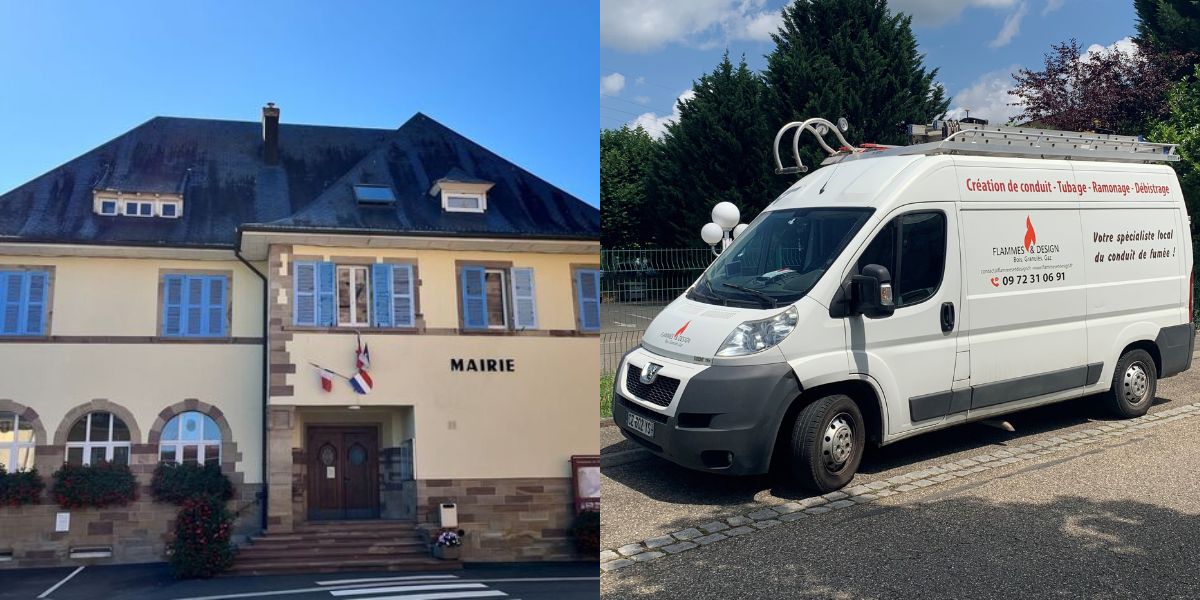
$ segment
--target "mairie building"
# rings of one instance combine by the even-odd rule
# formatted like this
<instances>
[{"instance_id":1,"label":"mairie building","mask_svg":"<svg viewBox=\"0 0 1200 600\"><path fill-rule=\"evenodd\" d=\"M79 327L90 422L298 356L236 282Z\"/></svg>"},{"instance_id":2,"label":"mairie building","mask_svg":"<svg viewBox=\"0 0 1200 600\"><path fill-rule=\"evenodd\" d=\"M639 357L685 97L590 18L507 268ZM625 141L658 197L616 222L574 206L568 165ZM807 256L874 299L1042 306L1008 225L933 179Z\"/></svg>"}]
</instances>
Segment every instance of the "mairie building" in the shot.
<instances>
[{"instance_id":1,"label":"mairie building","mask_svg":"<svg viewBox=\"0 0 1200 600\"><path fill-rule=\"evenodd\" d=\"M0 463L9 471L36 468L46 480L65 463L127 462L139 480L139 499L125 506L66 510L45 495L39 504L0 508L0 568L163 560L176 507L153 502L147 487L159 461L218 463L234 483L238 538L310 531L314 524L346 521L348 530L407 523L416 531L437 529L443 503L455 503L464 562L580 559L567 532L575 513L570 458L599 453L594 400L599 368L599 211L419 112L396 130L281 124L279 108L267 105L259 122L158 117L0 196Z\"/></svg>"}]
</instances>

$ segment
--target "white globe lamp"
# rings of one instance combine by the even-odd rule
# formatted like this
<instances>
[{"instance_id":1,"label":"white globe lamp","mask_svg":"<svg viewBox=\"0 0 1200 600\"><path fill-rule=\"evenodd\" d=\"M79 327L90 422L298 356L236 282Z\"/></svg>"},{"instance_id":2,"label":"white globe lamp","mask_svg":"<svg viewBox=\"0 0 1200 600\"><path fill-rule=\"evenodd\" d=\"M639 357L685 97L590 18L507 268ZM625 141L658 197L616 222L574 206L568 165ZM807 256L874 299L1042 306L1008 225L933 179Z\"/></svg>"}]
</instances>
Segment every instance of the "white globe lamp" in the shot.
<instances>
[{"instance_id":1,"label":"white globe lamp","mask_svg":"<svg viewBox=\"0 0 1200 600\"><path fill-rule=\"evenodd\" d=\"M701 237L706 244L713 246L721 242L723 238L723 231L721 227L715 223L708 223L703 226L701 232Z\"/></svg>"},{"instance_id":2,"label":"white globe lamp","mask_svg":"<svg viewBox=\"0 0 1200 600\"><path fill-rule=\"evenodd\" d=\"M732 238L736 239L748 228L748 224L742 223L737 225L736 225L732 231Z\"/></svg>"},{"instance_id":3,"label":"white globe lamp","mask_svg":"<svg viewBox=\"0 0 1200 600\"><path fill-rule=\"evenodd\" d=\"M711 213L712 221L724 231L728 231L734 228L738 223L740 219L740 211L735 205L729 202L720 202L714 206Z\"/></svg>"}]
</instances>

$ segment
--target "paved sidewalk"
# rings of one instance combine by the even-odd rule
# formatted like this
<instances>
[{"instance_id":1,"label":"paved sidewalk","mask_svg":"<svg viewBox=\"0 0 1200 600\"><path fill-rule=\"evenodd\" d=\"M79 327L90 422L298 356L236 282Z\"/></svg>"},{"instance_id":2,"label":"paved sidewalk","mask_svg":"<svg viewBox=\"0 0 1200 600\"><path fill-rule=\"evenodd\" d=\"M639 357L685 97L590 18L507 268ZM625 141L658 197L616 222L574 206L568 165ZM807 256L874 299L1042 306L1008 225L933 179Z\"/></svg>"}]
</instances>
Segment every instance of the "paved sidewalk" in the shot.
<instances>
[{"instance_id":1,"label":"paved sidewalk","mask_svg":"<svg viewBox=\"0 0 1200 600\"><path fill-rule=\"evenodd\" d=\"M988 469L974 472L971 464L957 470L964 474L821 514L798 513L794 520L772 526L610 572L600 581L605 598L723 598L752 596L766 598L1200 598L1200 569L1196 566L1194 545L1200 540L1200 407L1193 404L1198 390L1179 378L1165 381L1160 395L1177 397L1143 421L1094 424L1075 433L1054 435L1023 459L1000 464L1007 457L993 458ZM942 477L925 474L922 482Z\"/></svg>"}]
</instances>

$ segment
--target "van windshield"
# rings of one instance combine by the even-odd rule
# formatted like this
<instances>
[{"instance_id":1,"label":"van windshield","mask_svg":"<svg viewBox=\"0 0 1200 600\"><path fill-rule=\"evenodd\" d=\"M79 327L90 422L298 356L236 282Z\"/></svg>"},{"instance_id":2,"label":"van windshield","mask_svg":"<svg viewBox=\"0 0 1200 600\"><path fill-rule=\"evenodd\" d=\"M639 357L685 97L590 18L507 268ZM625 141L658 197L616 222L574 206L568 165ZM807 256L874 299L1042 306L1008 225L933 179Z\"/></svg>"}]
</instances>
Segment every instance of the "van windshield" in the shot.
<instances>
[{"instance_id":1,"label":"van windshield","mask_svg":"<svg viewBox=\"0 0 1200 600\"><path fill-rule=\"evenodd\" d=\"M791 303L808 293L872 213L872 208L802 208L764 212L715 260L688 294L689 299L712 304L775 307Z\"/></svg>"}]
</instances>

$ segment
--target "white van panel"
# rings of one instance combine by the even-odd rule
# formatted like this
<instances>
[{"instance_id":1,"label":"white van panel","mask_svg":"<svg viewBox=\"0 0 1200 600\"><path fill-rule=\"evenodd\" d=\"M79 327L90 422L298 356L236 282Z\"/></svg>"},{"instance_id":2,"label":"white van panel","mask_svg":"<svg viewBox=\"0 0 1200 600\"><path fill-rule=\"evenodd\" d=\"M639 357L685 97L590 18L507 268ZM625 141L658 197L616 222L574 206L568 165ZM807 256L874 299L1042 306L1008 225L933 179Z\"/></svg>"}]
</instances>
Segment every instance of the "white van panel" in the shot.
<instances>
[{"instance_id":1,"label":"white van panel","mask_svg":"<svg viewBox=\"0 0 1200 600\"><path fill-rule=\"evenodd\" d=\"M1079 211L1069 204L1054 209L1044 205L1011 207L1004 210L979 208L964 204L961 212L965 242L967 310L970 324L971 382L975 387L998 382L1079 367L1086 364L1085 341L1085 278Z\"/></svg>"}]
</instances>

